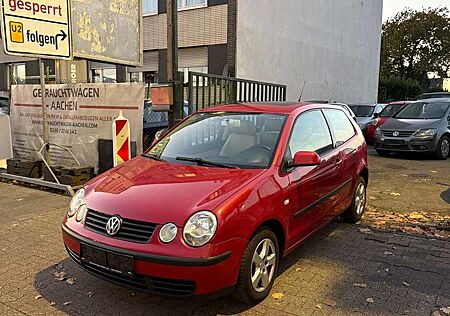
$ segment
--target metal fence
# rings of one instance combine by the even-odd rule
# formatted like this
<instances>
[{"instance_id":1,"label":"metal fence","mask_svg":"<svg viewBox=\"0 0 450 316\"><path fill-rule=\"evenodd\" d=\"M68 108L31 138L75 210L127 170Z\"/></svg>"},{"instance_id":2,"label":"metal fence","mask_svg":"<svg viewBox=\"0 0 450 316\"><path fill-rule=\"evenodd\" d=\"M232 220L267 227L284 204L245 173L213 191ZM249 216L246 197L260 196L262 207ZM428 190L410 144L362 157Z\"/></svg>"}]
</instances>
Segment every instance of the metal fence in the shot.
<instances>
[{"instance_id":1,"label":"metal fence","mask_svg":"<svg viewBox=\"0 0 450 316\"><path fill-rule=\"evenodd\" d=\"M243 79L193 72L189 72L188 91L188 102L190 109L190 113L194 112L198 110L216 105L225 104L231 104L241 102L269 102L286 101L286 95L287 89L286 85L277 84Z\"/></svg>"}]
</instances>

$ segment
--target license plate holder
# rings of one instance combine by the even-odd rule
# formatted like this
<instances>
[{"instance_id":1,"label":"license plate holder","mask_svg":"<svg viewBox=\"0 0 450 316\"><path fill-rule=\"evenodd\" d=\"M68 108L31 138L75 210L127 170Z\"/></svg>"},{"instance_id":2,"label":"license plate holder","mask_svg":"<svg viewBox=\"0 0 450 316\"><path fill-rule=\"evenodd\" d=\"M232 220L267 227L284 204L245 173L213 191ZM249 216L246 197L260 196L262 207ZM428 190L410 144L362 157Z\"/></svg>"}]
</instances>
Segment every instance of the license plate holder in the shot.
<instances>
[{"instance_id":1,"label":"license plate holder","mask_svg":"<svg viewBox=\"0 0 450 316\"><path fill-rule=\"evenodd\" d=\"M133 274L134 258L131 256L119 254L81 243L80 245L81 255L81 260L88 263L103 267L114 272L124 274Z\"/></svg>"}]
</instances>

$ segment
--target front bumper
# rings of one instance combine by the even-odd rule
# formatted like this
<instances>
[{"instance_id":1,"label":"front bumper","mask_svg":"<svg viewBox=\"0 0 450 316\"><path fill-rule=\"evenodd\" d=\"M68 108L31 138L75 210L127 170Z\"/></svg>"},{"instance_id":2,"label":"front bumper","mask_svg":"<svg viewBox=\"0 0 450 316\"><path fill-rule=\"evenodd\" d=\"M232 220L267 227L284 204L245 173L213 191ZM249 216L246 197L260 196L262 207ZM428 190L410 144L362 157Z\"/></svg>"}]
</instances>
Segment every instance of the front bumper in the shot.
<instances>
[{"instance_id":1,"label":"front bumper","mask_svg":"<svg viewBox=\"0 0 450 316\"><path fill-rule=\"evenodd\" d=\"M376 138L374 146L376 150L382 150L396 152L420 152L424 153L429 152L435 152L437 145L437 141L435 137L429 138L421 138L409 137L405 138L383 137L381 138Z\"/></svg>"},{"instance_id":2,"label":"front bumper","mask_svg":"<svg viewBox=\"0 0 450 316\"><path fill-rule=\"evenodd\" d=\"M138 252L112 246L91 240L76 233L63 224L62 229L64 243L70 257L85 270L101 278L120 285L144 291L155 292L160 294L180 296L203 295L221 292L232 287L237 281L237 277L240 266L241 257L238 252L225 251L219 255L206 258L182 258L156 255ZM86 261L81 255L81 243L108 252L121 255L132 256L134 260L134 270L132 274L118 273L110 269ZM245 243L241 240L233 240L234 246L228 249L245 249Z\"/></svg>"}]
</instances>

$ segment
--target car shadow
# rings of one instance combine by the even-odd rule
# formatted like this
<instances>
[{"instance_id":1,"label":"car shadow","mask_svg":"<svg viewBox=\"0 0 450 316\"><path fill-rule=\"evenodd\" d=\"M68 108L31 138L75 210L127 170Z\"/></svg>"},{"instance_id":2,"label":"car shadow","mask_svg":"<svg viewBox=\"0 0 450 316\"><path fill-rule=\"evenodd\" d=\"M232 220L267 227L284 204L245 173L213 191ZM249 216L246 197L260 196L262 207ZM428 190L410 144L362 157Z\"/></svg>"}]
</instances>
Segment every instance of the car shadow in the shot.
<instances>
[{"instance_id":1,"label":"car shadow","mask_svg":"<svg viewBox=\"0 0 450 316\"><path fill-rule=\"evenodd\" d=\"M431 310L436 299L440 295L450 301L450 291L442 284L450 284L450 268L437 265L431 258L440 254L429 249L448 246L449 241L441 241L411 234L371 230L364 227L340 223L335 221L309 239L293 252L280 261L279 276L276 281L273 292L282 292L285 297L278 301L270 296L263 302L256 306L242 304L229 297L210 299L200 297L184 298L173 298L140 292L121 287L99 279L82 270L68 258L35 274L34 286L41 296L62 312L72 315L205 315L231 315L248 311L266 313L274 306L275 310L291 311L296 314L304 311L306 315L313 313L318 304L324 314L331 314L335 311L377 314L400 312L404 309L415 310L409 305L412 301L416 302L423 297L431 297L430 306L422 303L422 308ZM373 304L367 303L368 298L374 300ZM364 233L362 227L368 232Z\"/></svg>"}]
</instances>

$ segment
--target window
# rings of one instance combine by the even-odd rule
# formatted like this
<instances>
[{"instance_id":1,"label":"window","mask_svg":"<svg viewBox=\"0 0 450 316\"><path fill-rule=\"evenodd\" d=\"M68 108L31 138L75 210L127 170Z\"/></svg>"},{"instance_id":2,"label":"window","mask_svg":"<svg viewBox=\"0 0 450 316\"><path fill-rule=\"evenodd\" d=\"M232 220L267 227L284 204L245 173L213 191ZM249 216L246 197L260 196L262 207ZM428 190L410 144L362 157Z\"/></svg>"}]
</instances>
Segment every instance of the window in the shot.
<instances>
[{"instance_id":1,"label":"window","mask_svg":"<svg viewBox=\"0 0 450 316\"><path fill-rule=\"evenodd\" d=\"M150 15L157 14L158 12L158 0L142 0L142 9L143 15Z\"/></svg>"},{"instance_id":2,"label":"window","mask_svg":"<svg viewBox=\"0 0 450 316\"><path fill-rule=\"evenodd\" d=\"M331 128L336 138L336 145L339 145L347 141L355 135L355 131L353 125L343 111L332 109L326 109L324 111L328 120L330 124L330 128Z\"/></svg>"},{"instance_id":3,"label":"window","mask_svg":"<svg viewBox=\"0 0 450 316\"><path fill-rule=\"evenodd\" d=\"M319 155L324 153L333 147L332 144L332 138L325 119L321 111L315 110L301 114L295 123L288 146L288 159L291 159L296 152L303 151L317 152Z\"/></svg>"},{"instance_id":4,"label":"window","mask_svg":"<svg viewBox=\"0 0 450 316\"><path fill-rule=\"evenodd\" d=\"M116 69L114 68L105 68L103 69L93 69L92 72L92 76L93 82L98 83L116 83Z\"/></svg>"},{"instance_id":5,"label":"window","mask_svg":"<svg viewBox=\"0 0 450 316\"><path fill-rule=\"evenodd\" d=\"M206 7L207 5L207 0L178 0L178 10L191 9L191 8Z\"/></svg>"},{"instance_id":6,"label":"window","mask_svg":"<svg viewBox=\"0 0 450 316\"><path fill-rule=\"evenodd\" d=\"M412 103L407 106L401 111L395 115L395 118L402 119L438 119L443 118L446 112L450 105L449 103L445 102L436 102L432 103L422 102L418 102L416 103Z\"/></svg>"}]
</instances>

